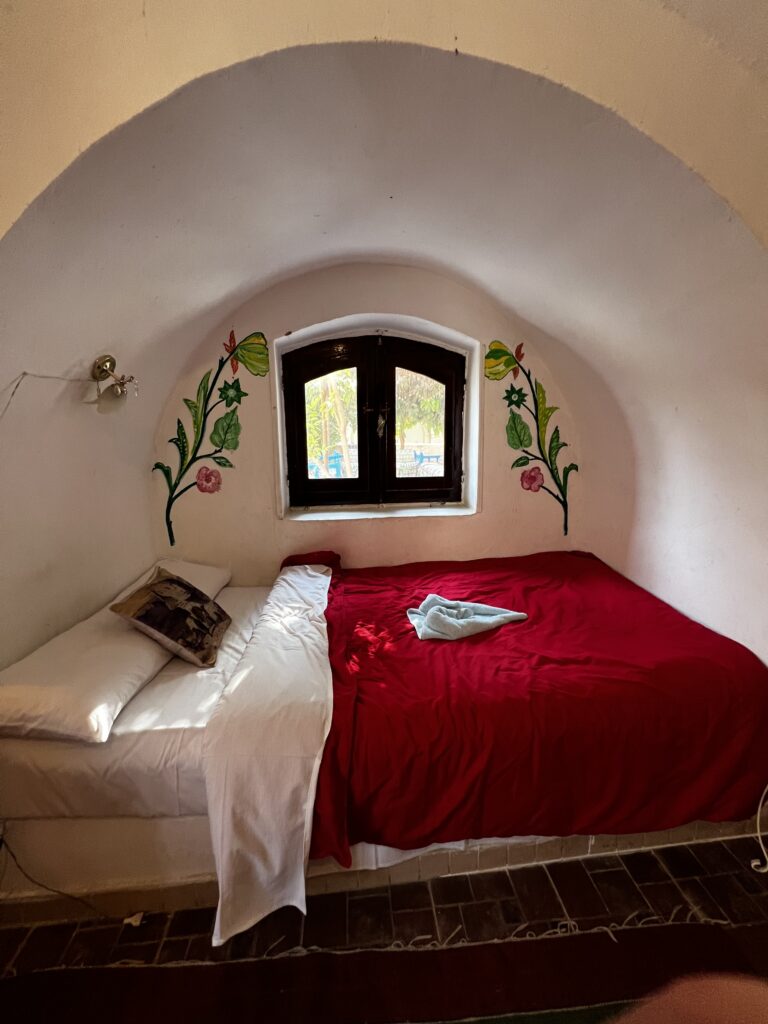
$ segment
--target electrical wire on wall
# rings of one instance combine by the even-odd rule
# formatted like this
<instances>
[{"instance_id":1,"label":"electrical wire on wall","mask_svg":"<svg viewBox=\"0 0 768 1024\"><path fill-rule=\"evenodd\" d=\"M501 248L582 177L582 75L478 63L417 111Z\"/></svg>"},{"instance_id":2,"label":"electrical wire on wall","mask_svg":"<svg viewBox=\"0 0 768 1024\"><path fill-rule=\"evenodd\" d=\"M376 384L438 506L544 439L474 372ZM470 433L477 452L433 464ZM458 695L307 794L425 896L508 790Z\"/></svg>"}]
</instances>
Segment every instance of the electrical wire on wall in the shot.
<instances>
[{"instance_id":1,"label":"electrical wire on wall","mask_svg":"<svg viewBox=\"0 0 768 1024\"><path fill-rule=\"evenodd\" d=\"M10 394L0 410L0 420L2 420L10 407L18 391L25 379L53 380L58 381L81 383L93 383L91 379L87 378L61 376L40 374L23 371L0 390L0 393L10 390Z\"/></svg>"}]
</instances>

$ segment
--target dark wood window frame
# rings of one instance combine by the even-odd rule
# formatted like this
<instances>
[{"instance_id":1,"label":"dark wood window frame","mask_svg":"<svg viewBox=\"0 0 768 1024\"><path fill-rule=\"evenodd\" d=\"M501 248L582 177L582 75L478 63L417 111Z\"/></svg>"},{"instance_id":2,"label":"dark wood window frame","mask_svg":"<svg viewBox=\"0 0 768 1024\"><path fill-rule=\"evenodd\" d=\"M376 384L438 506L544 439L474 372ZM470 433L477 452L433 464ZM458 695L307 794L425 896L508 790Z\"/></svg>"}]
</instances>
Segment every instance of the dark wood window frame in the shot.
<instances>
[{"instance_id":1,"label":"dark wood window frame","mask_svg":"<svg viewBox=\"0 0 768 1024\"><path fill-rule=\"evenodd\" d=\"M371 335L320 341L285 353L282 357L282 378L287 456L289 503L294 509L315 506L459 502L462 497L463 472L464 400L467 363L465 354L429 343L398 337ZM358 478L312 479L308 473L306 433L305 383L337 370L354 367L357 371ZM444 474L440 477L396 477L395 390L395 367L426 375L445 386L445 441Z\"/></svg>"}]
</instances>

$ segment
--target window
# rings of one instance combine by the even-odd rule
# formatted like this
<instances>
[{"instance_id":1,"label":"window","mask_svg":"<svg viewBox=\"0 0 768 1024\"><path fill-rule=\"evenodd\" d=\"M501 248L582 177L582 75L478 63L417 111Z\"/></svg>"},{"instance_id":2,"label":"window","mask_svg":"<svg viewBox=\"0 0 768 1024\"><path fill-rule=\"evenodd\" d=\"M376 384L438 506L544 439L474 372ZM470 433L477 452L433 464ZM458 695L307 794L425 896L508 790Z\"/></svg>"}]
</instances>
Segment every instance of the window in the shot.
<instances>
[{"instance_id":1,"label":"window","mask_svg":"<svg viewBox=\"0 0 768 1024\"><path fill-rule=\"evenodd\" d=\"M289 497L292 508L323 505L461 501L462 494L463 407L466 360L463 354L426 343L377 335L324 341L287 352L282 358Z\"/></svg>"}]
</instances>

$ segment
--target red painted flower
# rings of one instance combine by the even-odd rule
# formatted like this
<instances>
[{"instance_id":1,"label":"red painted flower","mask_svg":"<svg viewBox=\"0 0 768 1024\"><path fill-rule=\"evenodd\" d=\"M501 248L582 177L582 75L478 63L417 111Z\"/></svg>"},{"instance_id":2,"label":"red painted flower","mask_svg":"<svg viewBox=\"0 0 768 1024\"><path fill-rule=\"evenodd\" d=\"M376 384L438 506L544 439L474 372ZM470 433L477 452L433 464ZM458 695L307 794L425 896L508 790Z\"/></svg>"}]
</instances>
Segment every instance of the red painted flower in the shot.
<instances>
[{"instance_id":1,"label":"red painted flower","mask_svg":"<svg viewBox=\"0 0 768 1024\"><path fill-rule=\"evenodd\" d=\"M521 485L524 490L529 490L536 493L544 484L544 477L542 471L538 466L522 471L521 478Z\"/></svg>"},{"instance_id":2,"label":"red painted flower","mask_svg":"<svg viewBox=\"0 0 768 1024\"><path fill-rule=\"evenodd\" d=\"M204 466L200 468L196 476L196 486L201 492L208 493L214 493L220 490L222 481L221 474L218 470Z\"/></svg>"},{"instance_id":3,"label":"red painted flower","mask_svg":"<svg viewBox=\"0 0 768 1024\"><path fill-rule=\"evenodd\" d=\"M225 352L230 353L234 351L237 345L234 330L231 330L228 341L224 343ZM233 358L230 360L233 375L237 373L239 366L238 358Z\"/></svg>"},{"instance_id":4,"label":"red painted flower","mask_svg":"<svg viewBox=\"0 0 768 1024\"><path fill-rule=\"evenodd\" d=\"M515 349L514 354L518 364L524 359L523 343L519 343ZM512 372L513 374L513 379L517 379L520 371L517 363L513 368Z\"/></svg>"}]
</instances>

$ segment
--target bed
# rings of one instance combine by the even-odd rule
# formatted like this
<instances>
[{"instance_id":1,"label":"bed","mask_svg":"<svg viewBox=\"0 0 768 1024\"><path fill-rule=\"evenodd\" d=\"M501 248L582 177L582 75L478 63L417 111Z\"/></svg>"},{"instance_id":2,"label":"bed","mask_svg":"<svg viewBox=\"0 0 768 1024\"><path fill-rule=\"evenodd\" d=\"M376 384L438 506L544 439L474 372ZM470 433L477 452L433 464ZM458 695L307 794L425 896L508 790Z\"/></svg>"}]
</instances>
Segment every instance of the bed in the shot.
<instances>
[{"instance_id":1,"label":"bed","mask_svg":"<svg viewBox=\"0 0 768 1024\"><path fill-rule=\"evenodd\" d=\"M477 839L652 833L697 821L738 821L753 814L768 772L768 669L744 648L683 617L588 554L556 552L518 558L347 570L302 560L284 569L272 588L225 588L217 599L234 618L215 669L196 671L174 658L127 704L102 745L23 739L0 739L0 816L31 824L89 818L94 822L156 819L159 837L167 821L211 839L196 864L215 862L221 896L215 934L217 944L286 903L304 909L307 865L392 863L426 848L464 848ZM529 620L456 642L418 641L404 612L431 592L523 610ZM157 840L167 860L169 843Z\"/></svg>"},{"instance_id":2,"label":"bed","mask_svg":"<svg viewBox=\"0 0 768 1024\"><path fill-rule=\"evenodd\" d=\"M316 800L312 853L348 862L350 845L361 841L412 848L439 842L487 836L633 833L670 828L700 818L721 822L751 814L768 777L768 671L749 650L688 619L588 553L552 552L516 558L465 562L439 562L337 572L326 611L334 683L333 727L326 747ZM529 619L456 642L419 641L405 613L430 593L524 611Z\"/></svg>"},{"instance_id":3,"label":"bed","mask_svg":"<svg viewBox=\"0 0 768 1024\"><path fill-rule=\"evenodd\" d=\"M118 716L106 743L86 743L44 739L0 738L0 818L15 820L50 818L108 818L119 817L168 818L207 815L207 804L202 754L204 729L220 696L246 648L271 588L223 588L216 601L232 616L232 625L226 634L214 669L198 669L175 657L134 696Z\"/></svg>"}]
</instances>

